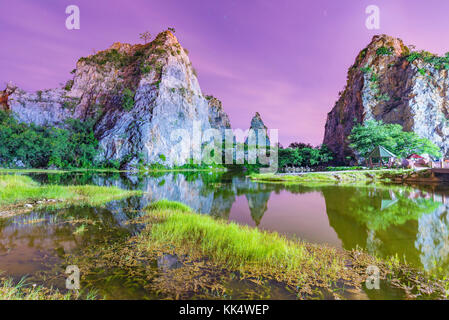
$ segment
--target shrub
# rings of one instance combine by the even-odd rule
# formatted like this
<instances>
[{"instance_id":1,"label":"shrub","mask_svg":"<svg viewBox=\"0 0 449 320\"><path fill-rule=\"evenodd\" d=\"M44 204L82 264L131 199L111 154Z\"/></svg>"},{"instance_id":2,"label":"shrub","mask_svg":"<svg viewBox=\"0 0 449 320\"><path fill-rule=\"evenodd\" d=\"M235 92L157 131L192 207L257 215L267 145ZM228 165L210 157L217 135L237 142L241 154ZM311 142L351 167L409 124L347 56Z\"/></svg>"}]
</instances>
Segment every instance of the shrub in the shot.
<instances>
[{"instance_id":1,"label":"shrub","mask_svg":"<svg viewBox=\"0 0 449 320\"><path fill-rule=\"evenodd\" d=\"M393 49L392 47L388 48L383 46L381 47L376 50L376 54L379 55L391 55L393 53Z\"/></svg>"},{"instance_id":2,"label":"shrub","mask_svg":"<svg viewBox=\"0 0 449 320\"><path fill-rule=\"evenodd\" d=\"M279 163L279 167L294 166L316 166L330 161L334 158L332 152L328 149L326 145L321 146L316 148L309 147L295 148L287 148L278 150Z\"/></svg>"},{"instance_id":3,"label":"shrub","mask_svg":"<svg viewBox=\"0 0 449 320\"><path fill-rule=\"evenodd\" d=\"M372 69L367 65L369 64L365 65L365 67L362 67L360 70L364 73L371 73L372 71Z\"/></svg>"},{"instance_id":4,"label":"shrub","mask_svg":"<svg viewBox=\"0 0 449 320\"><path fill-rule=\"evenodd\" d=\"M122 102L122 106L124 110L129 111L133 109L134 105L134 92L129 89L130 88L125 88L123 92Z\"/></svg>"},{"instance_id":5,"label":"shrub","mask_svg":"<svg viewBox=\"0 0 449 320\"><path fill-rule=\"evenodd\" d=\"M0 164L4 166L10 166L14 167L20 160L26 167L41 168L45 168L49 166L54 165L60 168L91 167L95 166L94 160L97 154L98 144L93 132L94 120L88 120L84 122L73 119L67 120L64 128L49 127L37 126L33 124L20 123L7 112L0 111Z\"/></svg>"},{"instance_id":6,"label":"shrub","mask_svg":"<svg viewBox=\"0 0 449 320\"><path fill-rule=\"evenodd\" d=\"M72 89L74 82L73 80L68 80L65 85L64 89L67 91L70 91Z\"/></svg>"},{"instance_id":7,"label":"shrub","mask_svg":"<svg viewBox=\"0 0 449 320\"><path fill-rule=\"evenodd\" d=\"M352 148L363 157L365 157L377 146L383 146L398 156L405 157L413 153L422 154L426 153L432 156L440 157L441 155L440 149L428 139L420 137L416 133L403 131L402 125L396 124L385 124L381 121L370 120L363 124L357 124L352 130L349 139L351 143L350 146Z\"/></svg>"}]
</instances>

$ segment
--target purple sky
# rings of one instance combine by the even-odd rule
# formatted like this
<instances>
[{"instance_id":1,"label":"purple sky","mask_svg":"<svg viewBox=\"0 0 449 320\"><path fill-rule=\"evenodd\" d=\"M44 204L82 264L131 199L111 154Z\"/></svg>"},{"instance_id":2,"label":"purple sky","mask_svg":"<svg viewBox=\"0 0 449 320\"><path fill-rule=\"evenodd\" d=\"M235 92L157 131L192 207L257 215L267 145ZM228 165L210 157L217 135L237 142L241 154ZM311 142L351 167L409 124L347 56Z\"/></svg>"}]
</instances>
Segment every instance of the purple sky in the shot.
<instances>
[{"instance_id":1,"label":"purple sky","mask_svg":"<svg viewBox=\"0 0 449 320\"><path fill-rule=\"evenodd\" d=\"M116 41L134 43L139 42L138 33L148 30L154 35L170 26L175 27L180 44L189 50L191 60L198 73L203 93L212 94L222 100L234 128L247 129L254 112L259 111L268 128L279 128L281 144L288 145L293 140L321 144L327 114L333 106L346 81L346 73L359 51L368 44L374 34L383 33L402 38L408 44L440 54L449 51L449 39L446 35L449 28L449 0L311 0L307 1L291 0L134 0L130 1L106 0L0 0L0 34L2 39L0 53L0 86L10 80L29 91L55 87L68 80L78 58L106 48ZM68 31L65 27L65 7L71 4L79 5L81 13L81 29ZM365 9L370 3L380 7L380 30L367 30Z\"/></svg>"}]
</instances>

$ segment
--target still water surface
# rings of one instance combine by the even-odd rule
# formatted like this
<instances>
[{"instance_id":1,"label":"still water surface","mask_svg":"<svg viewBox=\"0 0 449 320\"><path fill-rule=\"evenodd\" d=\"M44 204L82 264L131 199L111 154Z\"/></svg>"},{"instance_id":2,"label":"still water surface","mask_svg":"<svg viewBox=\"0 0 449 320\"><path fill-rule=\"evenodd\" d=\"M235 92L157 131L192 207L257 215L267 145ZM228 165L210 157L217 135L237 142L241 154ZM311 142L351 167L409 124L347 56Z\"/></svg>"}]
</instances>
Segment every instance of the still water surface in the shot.
<instances>
[{"instance_id":1,"label":"still water surface","mask_svg":"<svg viewBox=\"0 0 449 320\"><path fill-rule=\"evenodd\" d=\"M376 186L368 185L340 186L335 185L319 186L287 186L276 184L264 184L251 181L242 174L226 173L221 175L204 173L171 173L145 177L114 174L85 173L81 174L34 174L33 178L43 183L74 184L93 184L143 190L145 195L109 203L104 208L74 207L53 212L40 211L0 220L0 269L7 275L18 279L26 275L32 280L64 288L60 279L51 282L52 271L60 267L64 254L79 251L96 243L107 235L125 237L139 231L135 225L129 225L125 222L142 214L142 210L148 203L161 199L166 199L183 202L200 213L300 238L310 242L325 244L345 249L362 248L373 254L383 257L396 256L426 271L448 274L449 248L449 187L444 185L426 186ZM122 286L118 283L115 289L109 285L108 296L118 298L152 298L137 289L124 295ZM77 234L75 225L66 221L85 219L96 221L94 225L89 225L85 232Z\"/></svg>"}]
</instances>

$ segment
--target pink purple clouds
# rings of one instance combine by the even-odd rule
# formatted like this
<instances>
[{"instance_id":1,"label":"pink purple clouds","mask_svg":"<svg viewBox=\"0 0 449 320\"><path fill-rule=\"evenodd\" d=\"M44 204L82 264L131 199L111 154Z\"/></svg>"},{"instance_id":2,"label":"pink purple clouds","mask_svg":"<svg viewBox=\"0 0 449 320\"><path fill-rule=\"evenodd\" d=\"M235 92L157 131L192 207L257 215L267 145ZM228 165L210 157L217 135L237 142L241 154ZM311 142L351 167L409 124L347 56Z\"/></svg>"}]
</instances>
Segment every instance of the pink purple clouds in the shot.
<instances>
[{"instance_id":1,"label":"pink purple clouds","mask_svg":"<svg viewBox=\"0 0 449 320\"><path fill-rule=\"evenodd\" d=\"M383 33L402 38L407 44L415 44L418 49L424 49L441 54L449 50L449 21L447 17L449 2L442 0L419 1L401 0L321 0L317 1L231 0L136 0L132 1L102 0L91 1L83 0L19 0L9 1L1 0L0 5L0 31L2 42L0 53L0 86L11 80L27 90L36 90L58 86L67 80L78 58L107 47L116 41L134 43L139 42L138 33L148 30L154 35L168 27L176 27L178 40L190 51L190 57L199 75L200 84L204 93L212 94L221 99L234 127L247 128L254 113L258 111L269 128L279 128L281 143L286 145L293 141L321 143L327 114L333 106L346 81L346 73L359 51L368 44L374 34ZM72 4L78 5L81 12L81 29L69 31L65 27L65 7ZM367 30L365 26L365 8L372 4L380 7L380 30Z\"/></svg>"}]
</instances>

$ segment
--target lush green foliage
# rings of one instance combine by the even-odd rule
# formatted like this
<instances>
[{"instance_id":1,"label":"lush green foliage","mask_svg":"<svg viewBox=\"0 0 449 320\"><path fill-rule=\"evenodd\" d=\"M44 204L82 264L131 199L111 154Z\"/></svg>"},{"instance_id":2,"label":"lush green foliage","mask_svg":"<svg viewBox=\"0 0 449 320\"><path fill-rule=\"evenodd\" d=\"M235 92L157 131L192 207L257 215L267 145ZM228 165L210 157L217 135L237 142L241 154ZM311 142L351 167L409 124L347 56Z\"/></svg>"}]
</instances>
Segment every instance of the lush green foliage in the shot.
<instances>
[{"instance_id":1,"label":"lush green foliage","mask_svg":"<svg viewBox=\"0 0 449 320\"><path fill-rule=\"evenodd\" d=\"M449 52L444 55L443 57L437 56L429 52L425 51L421 51L417 52L415 51L413 52L412 52L406 57L407 61L412 62L418 59L419 59L426 63L431 64L436 70L443 69L449 70Z\"/></svg>"},{"instance_id":2,"label":"lush green foliage","mask_svg":"<svg viewBox=\"0 0 449 320\"><path fill-rule=\"evenodd\" d=\"M381 47L376 50L376 54L379 55L390 55L392 54L394 49L391 47L388 48L383 46Z\"/></svg>"},{"instance_id":3,"label":"lush green foliage","mask_svg":"<svg viewBox=\"0 0 449 320\"><path fill-rule=\"evenodd\" d=\"M290 148L312 148L314 147L310 144L308 143L296 142L292 142L294 143L289 143L291 144L287 147Z\"/></svg>"},{"instance_id":4,"label":"lush green foliage","mask_svg":"<svg viewBox=\"0 0 449 320\"><path fill-rule=\"evenodd\" d=\"M72 119L67 120L64 129L43 127L30 124L20 123L12 117L9 113L0 111L0 166L17 166L18 161L25 167L42 168L53 165L60 168L95 167L94 159L97 153L98 146L98 142L94 136L93 130L94 120L88 120L84 122Z\"/></svg>"},{"instance_id":5,"label":"lush green foliage","mask_svg":"<svg viewBox=\"0 0 449 320\"><path fill-rule=\"evenodd\" d=\"M154 163L146 165L141 168L142 171L148 170L149 171L172 171L193 170L203 170L207 171L212 170L225 170L225 165L213 163L209 164L203 163L198 164L194 163L193 159L191 159L183 165L179 166L168 166L161 163ZM160 155L159 158L164 162L166 158L165 155Z\"/></svg>"},{"instance_id":6,"label":"lush green foliage","mask_svg":"<svg viewBox=\"0 0 449 320\"><path fill-rule=\"evenodd\" d=\"M52 153L50 159L49 164L61 168L69 168L73 167L77 168L94 167L94 159L97 153L98 147L98 142L93 133L94 120L87 120L83 122L73 119L66 120L67 129L54 129L55 133L52 138L53 138Z\"/></svg>"},{"instance_id":7,"label":"lush green foliage","mask_svg":"<svg viewBox=\"0 0 449 320\"><path fill-rule=\"evenodd\" d=\"M129 111L134 107L134 92L128 88L125 88L123 92L123 101L122 105L124 110Z\"/></svg>"},{"instance_id":8,"label":"lush green foliage","mask_svg":"<svg viewBox=\"0 0 449 320\"><path fill-rule=\"evenodd\" d=\"M364 73L371 73L372 71L371 66L370 68L368 64L367 64L363 67L359 69Z\"/></svg>"},{"instance_id":9,"label":"lush green foliage","mask_svg":"<svg viewBox=\"0 0 449 320\"><path fill-rule=\"evenodd\" d=\"M351 143L350 146L363 157L366 157L375 147L379 145L384 147L399 157L406 157L413 153L422 154L426 153L432 156L439 157L441 156L440 149L428 139L419 137L416 133L403 131L402 125L396 124L385 124L381 121L370 120L363 125L358 123L352 130L349 139Z\"/></svg>"},{"instance_id":10,"label":"lush green foliage","mask_svg":"<svg viewBox=\"0 0 449 320\"><path fill-rule=\"evenodd\" d=\"M321 164L326 163L333 159L331 151L324 145L316 148L305 147L299 148L291 148L279 149L278 153L279 155L279 167L292 166L316 166Z\"/></svg>"}]
</instances>

